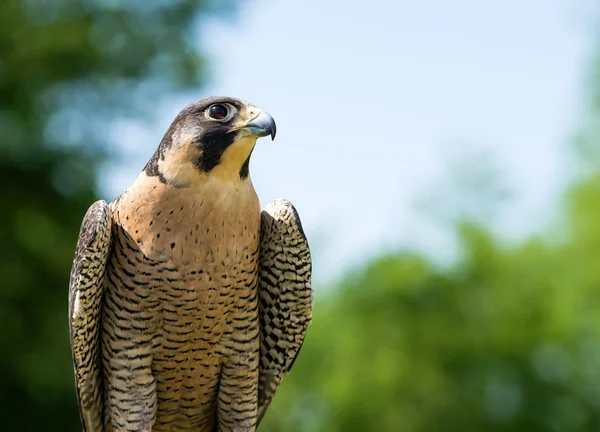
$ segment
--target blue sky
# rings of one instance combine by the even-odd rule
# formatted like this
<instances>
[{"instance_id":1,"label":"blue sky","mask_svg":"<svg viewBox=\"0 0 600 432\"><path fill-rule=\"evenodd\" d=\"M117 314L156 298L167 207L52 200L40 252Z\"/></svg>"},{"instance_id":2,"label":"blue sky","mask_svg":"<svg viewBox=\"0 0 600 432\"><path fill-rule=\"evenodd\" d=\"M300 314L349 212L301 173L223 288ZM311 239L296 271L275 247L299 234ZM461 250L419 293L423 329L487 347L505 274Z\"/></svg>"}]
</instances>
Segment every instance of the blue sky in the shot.
<instances>
[{"instance_id":1,"label":"blue sky","mask_svg":"<svg viewBox=\"0 0 600 432\"><path fill-rule=\"evenodd\" d=\"M188 102L209 95L229 95L245 99L273 114L278 126L277 141L260 140L252 158L251 176L263 204L276 197L287 197L297 206L319 262L314 271L317 278L329 278L381 251L407 247L420 249L436 258L451 259L455 254L448 228L435 222L419 204L431 194L449 207L455 205L448 190L450 166L465 166L474 150L489 155L512 197L487 217L493 228L511 239L542 229L550 222L562 187L573 173L569 161L569 146L585 101L585 80L593 49L593 2L589 0L511 0L482 2L478 0L369 1L261 0L246 3L235 20L202 22L198 35L212 59L209 85L192 94L169 101L157 115L154 129L131 124L118 127L132 138L120 148L129 162L106 170L107 198L112 199L130 184L153 151L175 114Z\"/></svg>"}]
</instances>

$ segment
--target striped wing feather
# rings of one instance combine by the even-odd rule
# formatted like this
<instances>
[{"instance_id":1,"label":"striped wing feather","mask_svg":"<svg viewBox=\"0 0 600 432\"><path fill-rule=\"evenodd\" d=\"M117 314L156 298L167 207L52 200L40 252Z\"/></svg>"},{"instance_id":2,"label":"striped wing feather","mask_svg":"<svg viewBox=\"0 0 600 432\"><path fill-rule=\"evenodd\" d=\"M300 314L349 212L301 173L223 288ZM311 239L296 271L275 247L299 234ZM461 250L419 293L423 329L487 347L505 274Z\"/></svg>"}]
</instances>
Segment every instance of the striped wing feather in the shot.
<instances>
[{"instance_id":1,"label":"striped wing feather","mask_svg":"<svg viewBox=\"0 0 600 432\"><path fill-rule=\"evenodd\" d=\"M261 421L284 375L290 371L299 352L312 317L311 261L309 247L298 214L293 206L288 200L273 200L261 214L261 237L259 271L260 360L258 411L257 425Z\"/></svg>"},{"instance_id":2,"label":"striped wing feather","mask_svg":"<svg viewBox=\"0 0 600 432\"><path fill-rule=\"evenodd\" d=\"M100 316L103 294L104 278L111 240L111 220L110 211L105 201L97 201L88 210L83 220L78 241L70 279L69 300L69 318L70 338L75 374L75 380L82 424L85 432L103 432L102 411L102 386L99 339L100 325Z\"/></svg>"}]
</instances>

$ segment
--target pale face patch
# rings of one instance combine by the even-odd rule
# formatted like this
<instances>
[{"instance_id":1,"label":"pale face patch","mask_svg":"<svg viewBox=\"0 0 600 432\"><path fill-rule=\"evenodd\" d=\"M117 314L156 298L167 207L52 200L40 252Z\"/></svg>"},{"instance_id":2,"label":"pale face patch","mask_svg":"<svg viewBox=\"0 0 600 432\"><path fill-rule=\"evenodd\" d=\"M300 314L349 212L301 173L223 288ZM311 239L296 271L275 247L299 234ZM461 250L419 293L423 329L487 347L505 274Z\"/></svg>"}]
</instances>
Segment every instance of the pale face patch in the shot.
<instances>
[{"instance_id":1,"label":"pale face patch","mask_svg":"<svg viewBox=\"0 0 600 432\"><path fill-rule=\"evenodd\" d=\"M164 159L158 160L158 169L167 182L178 187L188 187L199 180L198 175L198 171L194 165L193 161L201 156L201 152L190 136L180 138L177 144L168 149L164 153Z\"/></svg>"}]
</instances>

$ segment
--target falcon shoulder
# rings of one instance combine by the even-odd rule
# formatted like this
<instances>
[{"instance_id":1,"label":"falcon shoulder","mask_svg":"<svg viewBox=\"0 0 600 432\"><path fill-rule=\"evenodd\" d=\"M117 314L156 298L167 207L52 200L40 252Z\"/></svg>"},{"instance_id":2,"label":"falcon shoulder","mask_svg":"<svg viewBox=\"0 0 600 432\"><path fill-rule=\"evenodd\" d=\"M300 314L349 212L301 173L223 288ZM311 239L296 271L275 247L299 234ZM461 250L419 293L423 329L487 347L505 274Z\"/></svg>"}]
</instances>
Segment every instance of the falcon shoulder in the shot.
<instances>
[{"instance_id":1,"label":"falcon shoulder","mask_svg":"<svg viewBox=\"0 0 600 432\"><path fill-rule=\"evenodd\" d=\"M69 321L70 337L78 401L84 432L103 432L102 411L102 385L99 335L100 331L100 316L103 296L104 279L111 240L111 217L109 207L105 201L100 200L94 203L88 210L83 220L78 240L70 278L69 299Z\"/></svg>"},{"instance_id":2,"label":"falcon shoulder","mask_svg":"<svg viewBox=\"0 0 600 432\"><path fill-rule=\"evenodd\" d=\"M297 212L289 201L279 199L271 202L261 213L261 233L259 271L259 287L260 355L258 410L257 426L261 421L285 373L289 373L300 350L309 324L312 318L311 258L308 244Z\"/></svg>"}]
</instances>

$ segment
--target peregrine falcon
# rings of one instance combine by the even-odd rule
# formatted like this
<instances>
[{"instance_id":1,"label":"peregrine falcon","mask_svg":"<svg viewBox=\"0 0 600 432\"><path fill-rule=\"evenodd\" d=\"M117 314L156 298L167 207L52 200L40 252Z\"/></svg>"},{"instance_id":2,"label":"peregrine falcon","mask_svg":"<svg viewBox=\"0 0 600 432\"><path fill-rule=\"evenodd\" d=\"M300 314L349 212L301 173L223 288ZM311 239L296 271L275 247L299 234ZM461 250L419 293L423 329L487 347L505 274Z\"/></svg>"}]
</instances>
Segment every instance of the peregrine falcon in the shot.
<instances>
[{"instance_id":1,"label":"peregrine falcon","mask_svg":"<svg viewBox=\"0 0 600 432\"><path fill-rule=\"evenodd\" d=\"M312 315L311 262L308 244L296 209L286 200L273 200L262 212L249 173L250 156L258 138L270 135L274 140L276 127L271 115L246 102L230 97L212 97L189 104L176 116L157 149L133 184L111 204L99 200L88 209L82 224L70 279L69 300L70 337L80 415L85 432L206 431L255 431L285 373L289 372L301 347Z\"/></svg>"}]
</instances>

